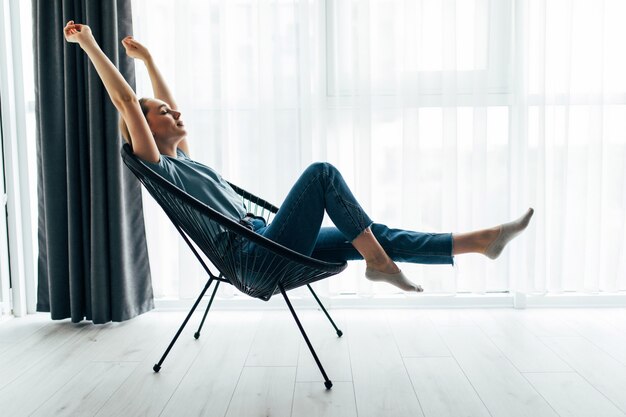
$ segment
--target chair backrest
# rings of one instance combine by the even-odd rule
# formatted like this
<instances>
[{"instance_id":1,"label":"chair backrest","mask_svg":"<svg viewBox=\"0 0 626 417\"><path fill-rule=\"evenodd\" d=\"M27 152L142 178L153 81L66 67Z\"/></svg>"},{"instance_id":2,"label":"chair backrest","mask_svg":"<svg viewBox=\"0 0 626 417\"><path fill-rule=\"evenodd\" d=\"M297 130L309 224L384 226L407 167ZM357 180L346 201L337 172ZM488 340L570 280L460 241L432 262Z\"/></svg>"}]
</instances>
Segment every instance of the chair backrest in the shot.
<instances>
[{"instance_id":1,"label":"chair backrest","mask_svg":"<svg viewBox=\"0 0 626 417\"><path fill-rule=\"evenodd\" d=\"M345 269L347 263L331 263L313 259L276 243L256 233L198 200L173 184L154 171L134 155L129 144L125 143L121 151L123 161L141 182L162 208L184 238L185 234L198 246L211 262L230 283L246 294L267 301L275 293L279 293L278 282L287 290L334 275ZM256 203L274 212L278 209L261 199L256 198ZM249 256L249 249L252 244L261 249L256 251L254 256ZM245 198L252 195L235 186L236 191Z\"/></svg>"}]
</instances>

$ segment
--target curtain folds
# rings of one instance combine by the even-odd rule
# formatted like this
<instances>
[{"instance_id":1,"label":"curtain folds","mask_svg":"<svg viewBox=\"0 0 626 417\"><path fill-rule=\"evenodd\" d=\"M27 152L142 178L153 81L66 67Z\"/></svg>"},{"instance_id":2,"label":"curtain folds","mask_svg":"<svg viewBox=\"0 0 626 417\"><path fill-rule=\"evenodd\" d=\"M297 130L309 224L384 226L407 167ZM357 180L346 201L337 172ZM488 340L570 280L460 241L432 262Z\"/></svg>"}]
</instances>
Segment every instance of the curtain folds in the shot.
<instances>
[{"instance_id":1,"label":"curtain folds","mask_svg":"<svg viewBox=\"0 0 626 417\"><path fill-rule=\"evenodd\" d=\"M517 258L511 263L522 272L517 284L525 291L550 292L576 291L590 293L622 291L626 289L626 229L624 221L626 209L626 80L623 75L626 70L626 30L622 23L626 15L626 3L615 0L590 1L586 0L544 1L521 1L516 4L516 49L513 114L517 117L516 126L511 132L511 140L523 157L516 158L522 193L537 202L537 211L545 213L538 220L527 249L528 262L523 265Z\"/></svg>"},{"instance_id":2,"label":"curtain folds","mask_svg":"<svg viewBox=\"0 0 626 417\"><path fill-rule=\"evenodd\" d=\"M119 152L122 143L117 129L118 115L101 81L87 56L78 45L65 42L62 30L68 20L88 24L100 46L129 82L134 87L134 66L121 47L120 40L132 32L131 4L126 0L89 1L73 0L58 1L33 0L34 48L37 132L39 221L38 299L37 311L49 311L53 320L71 317L72 323L87 319L96 324L129 319L154 308L150 269L146 244L140 184L123 165Z\"/></svg>"},{"instance_id":3,"label":"curtain folds","mask_svg":"<svg viewBox=\"0 0 626 417\"><path fill-rule=\"evenodd\" d=\"M148 46L171 85L188 127L192 157L219 170L225 178L279 205L302 170L312 161L327 160L339 168L361 204L376 222L426 232L465 232L494 226L515 219L532 206L537 211L527 231L511 242L496 262L478 254L457 256L455 267L402 264L402 269L429 292L449 294L518 291L533 293L626 291L626 125L626 25L626 6L620 0L499 0L414 0L204 1L133 0L135 37ZM148 246L155 264L154 282L157 297L192 298L207 279L172 226L147 227ZM355 293L364 296L395 293L395 289L363 279L364 263L355 262L341 275L314 285L323 294ZM149 198L144 200L148 224L165 225L168 221ZM138 68L138 94L152 95L146 71ZM221 296L233 296L237 292L221 286ZM179 242L177 252L170 249L173 238Z\"/></svg>"}]
</instances>

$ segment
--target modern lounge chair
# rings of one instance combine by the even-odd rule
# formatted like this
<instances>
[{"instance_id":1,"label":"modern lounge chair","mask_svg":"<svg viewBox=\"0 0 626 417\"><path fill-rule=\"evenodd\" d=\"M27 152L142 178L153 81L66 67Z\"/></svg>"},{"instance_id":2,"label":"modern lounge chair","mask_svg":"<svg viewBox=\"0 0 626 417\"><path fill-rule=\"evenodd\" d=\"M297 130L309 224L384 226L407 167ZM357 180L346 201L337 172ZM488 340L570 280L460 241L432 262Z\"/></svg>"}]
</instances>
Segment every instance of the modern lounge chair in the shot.
<instances>
[{"instance_id":1,"label":"modern lounge chair","mask_svg":"<svg viewBox=\"0 0 626 417\"><path fill-rule=\"evenodd\" d=\"M212 282L216 283L200 325L194 337L199 338L201 330L218 288L220 282L229 283L247 295L267 301L275 294L281 293L324 378L326 388L330 389L332 385L287 296L287 291L306 285L340 337L341 333L311 287L310 283L338 274L346 268L347 262L331 263L312 258L292 250L264 237L242 224L218 212L190 195L161 176L134 155L129 143L122 145L121 154L123 161L142 183L165 212L204 268L210 278L160 360L153 368L155 372L159 371L166 357ZM266 201L249 193L233 184L229 183L242 198L242 203L248 212L265 218L268 225L271 217L280 209ZM190 241L191 239L219 271L219 276L213 275ZM262 249L249 256L248 250L252 244Z\"/></svg>"}]
</instances>

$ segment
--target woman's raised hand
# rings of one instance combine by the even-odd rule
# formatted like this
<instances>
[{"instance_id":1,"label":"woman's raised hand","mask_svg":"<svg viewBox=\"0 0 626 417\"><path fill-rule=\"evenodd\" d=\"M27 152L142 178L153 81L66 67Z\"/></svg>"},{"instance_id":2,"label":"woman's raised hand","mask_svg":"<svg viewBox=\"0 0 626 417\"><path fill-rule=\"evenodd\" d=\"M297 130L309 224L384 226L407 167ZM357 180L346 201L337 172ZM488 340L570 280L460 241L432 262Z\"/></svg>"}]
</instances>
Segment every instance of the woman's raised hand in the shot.
<instances>
[{"instance_id":1,"label":"woman's raised hand","mask_svg":"<svg viewBox=\"0 0 626 417\"><path fill-rule=\"evenodd\" d=\"M130 57L142 60L144 61L150 58L150 53L146 47L137 41L131 36L129 35L121 41L126 50L127 55Z\"/></svg>"},{"instance_id":2,"label":"woman's raised hand","mask_svg":"<svg viewBox=\"0 0 626 417\"><path fill-rule=\"evenodd\" d=\"M80 24L75 24L74 21L69 21L66 25L64 29L64 34L66 41L80 44L88 40L93 40L93 36L91 30L88 25Z\"/></svg>"}]
</instances>

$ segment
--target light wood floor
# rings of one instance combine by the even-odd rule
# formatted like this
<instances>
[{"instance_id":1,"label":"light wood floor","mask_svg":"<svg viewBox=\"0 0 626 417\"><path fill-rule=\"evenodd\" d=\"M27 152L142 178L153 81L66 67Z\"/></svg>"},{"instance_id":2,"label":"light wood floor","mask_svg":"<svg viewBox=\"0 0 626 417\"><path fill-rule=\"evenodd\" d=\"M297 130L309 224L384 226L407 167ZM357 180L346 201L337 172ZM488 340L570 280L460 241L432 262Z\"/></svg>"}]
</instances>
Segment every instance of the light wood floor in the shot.
<instances>
[{"instance_id":1,"label":"light wood floor","mask_svg":"<svg viewBox=\"0 0 626 417\"><path fill-rule=\"evenodd\" d=\"M345 335L339 339L321 311L303 310L298 313L334 386L328 391L289 311L211 311L199 341L192 336L202 316L196 312L158 374L151 371L184 317L184 312L151 312L127 322L98 325L51 321L46 313L0 322L0 416L290 416L393 417L412 416L535 416L626 416L626 308L611 309L334 310L330 312Z\"/></svg>"}]
</instances>

